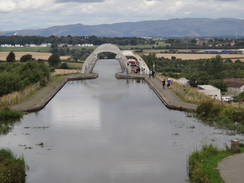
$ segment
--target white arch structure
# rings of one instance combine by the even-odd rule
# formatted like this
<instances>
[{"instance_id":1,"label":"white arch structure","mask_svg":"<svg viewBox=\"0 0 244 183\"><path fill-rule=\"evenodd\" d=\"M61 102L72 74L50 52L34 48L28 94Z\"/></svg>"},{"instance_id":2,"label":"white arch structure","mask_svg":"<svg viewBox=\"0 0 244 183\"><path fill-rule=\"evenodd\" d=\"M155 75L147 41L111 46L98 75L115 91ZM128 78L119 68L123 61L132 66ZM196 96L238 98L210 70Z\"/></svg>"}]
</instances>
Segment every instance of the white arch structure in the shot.
<instances>
[{"instance_id":1,"label":"white arch structure","mask_svg":"<svg viewBox=\"0 0 244 183\"><path fill-rule=\"evenodd\" d=\"M139 63L139 66L142 71L142 67L147 75L149 73L149 69L148 67L142 58L137 54L130 50L122 51L115 45L111 44L103 44L96 48L88 57L85 61L82 68L82 73L92 73L93 69L94 69L95 65L99 58L98 59L98 54L104 52L111 52L116 54L116 59L118 60L121 67L121 70L124 71L127 66L127 60L126 56L132 56L136 58Z\"/></svg>"}]
</instances>

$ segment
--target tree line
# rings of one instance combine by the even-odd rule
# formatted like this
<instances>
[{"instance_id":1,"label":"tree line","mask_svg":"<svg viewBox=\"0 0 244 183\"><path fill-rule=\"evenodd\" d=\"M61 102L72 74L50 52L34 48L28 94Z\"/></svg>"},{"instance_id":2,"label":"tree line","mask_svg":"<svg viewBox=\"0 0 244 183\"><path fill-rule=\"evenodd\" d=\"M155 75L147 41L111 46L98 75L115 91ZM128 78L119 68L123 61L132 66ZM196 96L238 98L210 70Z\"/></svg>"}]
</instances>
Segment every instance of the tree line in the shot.
<instances>
[{"instance_id":1,"label":"tree line","mask_svg":"<svg viewBox=\"0 0 244 183\"><path fill-rule=\"evenodd\" d=\"M0 36L0 44L9 44L13 45L20 44L20 45L33 44L39 45L48 43L53 44L68 44L72 45L83 44L87 44L100 45L105 43L109 43L118 45L123 46L129 45L133 46L140 45L149 45L154 49L214 49L212 48L219 49L236 49L244 47L244 38L240 38L236 39L232 38L198 38L200 39L194 38L173 38L159 39L167 44L162 46L158 45L157 39L150 38L132 37L108 37L86 36L74 36L68 35L70 36L51 36L47 37L35 36ZM202 44L197 44L198 39Z\"/></svg>"},{"instance_id":2,"label":"tree line","mask_svg":"<svg viewBox=\"0 0 244 183\"><path fill-rule=\"evenodd\" d=\"M9 44L13 45L17 44L24 45L29 44L33 44L40 45L44 43L58 44L62 43L63 44L69 44L73 45L80 44L89 44L100 45L105 43L109 43L119 45L141 45L148 44L152 43L152 41L147 39L135 37L112 37L114 38L107 37L87 36L51 36L47 37L35 36L0 36L0 45L3 44Z\"/></svg>"}]
</instances>

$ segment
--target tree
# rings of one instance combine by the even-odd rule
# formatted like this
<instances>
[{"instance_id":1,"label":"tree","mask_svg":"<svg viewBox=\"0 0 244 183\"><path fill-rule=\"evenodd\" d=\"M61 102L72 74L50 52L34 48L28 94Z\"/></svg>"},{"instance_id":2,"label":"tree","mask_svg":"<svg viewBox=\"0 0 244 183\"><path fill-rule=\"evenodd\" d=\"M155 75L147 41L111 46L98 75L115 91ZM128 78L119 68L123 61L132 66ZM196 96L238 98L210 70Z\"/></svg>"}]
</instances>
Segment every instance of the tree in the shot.
<instances>
[{"instance_id":1,"label":"tree","mask_svg":"<svg viewBox=\"0 0 244 183\"><path fill-rule=\"evenodd\" d=\"M25 55L24 55L20 58L20 62L32 61L33 60L32 55L28 54Z\"/></svg>"},{"instance_id":2,"label":"tree","mask_svg":"<svg viewBox=\"0 0 244 183\"><path fill-rule=\"evenodd\" d=\"M172 55L171 60L175 61L177 59L175 58L177 57L173 56Z\"/></svg>"},{"instance_id":3,"label":"tree","mask_svg":"<svg viewBox=\"0 0 244 183\"><path fill-rule=\"evenodd\" d=\"M14 62L15 60L15 55L13 51L11 51L6 58L7 62Z\"/></svg>"},{"instance_id":4,"label":"tree","mask_svg":"<svg viewBox=\"0 0 244 183\"><path fill-rule=\"evenodd\" d=\"M214 78L218 79L222 79L224 78L223 73L223 62L224 64L223 60L220 55L217 55L217 56L211 59L210 58L209 64L210 66L207 71L210 75L214 76Z\"/></svg>"},{"instance_id":5,"label":"tree","mask_svg":"<svg viewBox=\"0 0 244 183\"><path fill-rule=\"evenodd\" d=\"M53 54L48 58L48 62L50 66L54 67L58 67L58 66L61 62L60 56L57 54Z\"/></svg>"},{"instance_id":6,"label":"tree","mask_svg":"<svg viewBox=\"0 0 244 183\"><path fill-rule=\"evenodd\" d=\"M209 83L209 82L212 78L211 75L210 75L205 71L198 71L200 72L193 73L190 78L190 85L194 87L196 87L198 85L203 85Z\"/></svg>"},{"instance_id":7,"label":"tree","mask_svg":"<svg viewBox=\"0 0 244 183\"><path fill-rule=\"evenodd\" d=\"M243 92L238 95L234 97L234 101L237 102L241 101L240 100L244 101L244 92Z\"/></svg>"},{"instance_id":8,"label":"tree","mask_svg":"<svg viewBox=\"0 0 244 183\"><path fill-rule=\"evenodd\" d=\"M218 88L223 92L227 92L228 84L222 80L216 79L214 80L210 80L208 84L211 85L212 85Z\"/></svg>"},{"instance_id":9,"label":"tree","mask_svg":"<svg viewBox=\"0 0 244 183\"><path fill-rule=\"evenodd\" d=\"M63 63L60 65L60 69L68 69L69 68L67 63Z\"/></svg>"},{"instance_id":10,"label":"tree","mask_svg":"<svg viewBox=\"0 0 244 183\"><path fill-rule=\"evenodd\" d=\"M155 53L150 53L147 55L142 55L143 60L145 61L148 66L150 70L153 70L153 65L155 65L157 60L158 60Z\"/></svg>"}]
</instances>

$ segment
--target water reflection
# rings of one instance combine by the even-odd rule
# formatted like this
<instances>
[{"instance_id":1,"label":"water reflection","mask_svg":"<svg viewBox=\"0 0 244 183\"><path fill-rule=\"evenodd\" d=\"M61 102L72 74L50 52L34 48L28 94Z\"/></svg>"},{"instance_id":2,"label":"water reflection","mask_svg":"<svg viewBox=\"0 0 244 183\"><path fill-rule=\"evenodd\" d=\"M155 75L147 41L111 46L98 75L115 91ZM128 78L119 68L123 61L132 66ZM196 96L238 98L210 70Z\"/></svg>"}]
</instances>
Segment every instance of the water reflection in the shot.
<instances>
[{"instance_id":1,"label":"water reflection","mask_svg":"<svg viewBox=\"0 0 244 183\"><path fill-rule=\"evenodd\" d=\"M220 131L197 122L194 118L188 117L186 113L167 109L148 86L143 81L129 80L116 80L114 74L119 71L119 65L117 61L108 61L98 62L94 70L99 73L99 78L95 80L69 82L42 111L26 115L20 123L14 127L13 131L6 136L1 136L1 147L9 148L19 155L23 154L29 167L27 182L34 183L50 182L55 183L65 182L80 183L139 183L184 182L187 177L187 157L193 150L203 144L212 143L222 146L234 137L227 136ZM38 146L43 141L44 147Z\"/></svg>"}]
</instances>

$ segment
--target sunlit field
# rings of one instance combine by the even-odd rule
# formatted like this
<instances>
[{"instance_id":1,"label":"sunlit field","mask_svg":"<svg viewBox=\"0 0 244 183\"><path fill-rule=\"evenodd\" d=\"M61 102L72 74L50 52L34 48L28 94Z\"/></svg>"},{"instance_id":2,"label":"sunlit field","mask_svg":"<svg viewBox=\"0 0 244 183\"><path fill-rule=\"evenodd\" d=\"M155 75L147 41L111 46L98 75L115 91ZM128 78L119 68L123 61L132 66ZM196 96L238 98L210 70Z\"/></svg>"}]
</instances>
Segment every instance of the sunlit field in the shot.
<instances>
[{"instance_id":1,"label":"sunlit field","mask_svg":"<svg viewBox=\"0 0 244 183\"><path fill-rule=\"evenodd\" d=\"M14 52L16 57L17 62L19 59L20 61L20 58L24 55L29 54L33 56L33 58L37 59L35 60L41 59L46 60L50 57L51 53L37 52ZM0 52L0 60L2 61L6 61L6 57L8 56L9 52ZM60 56L61 60L65 60L69 58L71 56L61 56L61 58Z\"/></svg>"},{"instance_id":2,"label":"sunlit field","mask_svg":"<svg viewBox=\"0 0 244 183\"><path fill-rule=\"evenodd\" d=\"M172 56L176 56L174 57L179 58L183 60L192 59L192 60L201 59L206 59L211 58L216 56L218 54L186 54L170 53L157 53L156 56L158 57L171 58ZM219 55L223 58L229 58L233 60L234 61L238 59L242 61L243 63L244 61L244 54L221 54Z\"/></svg>"}]
</instances>

